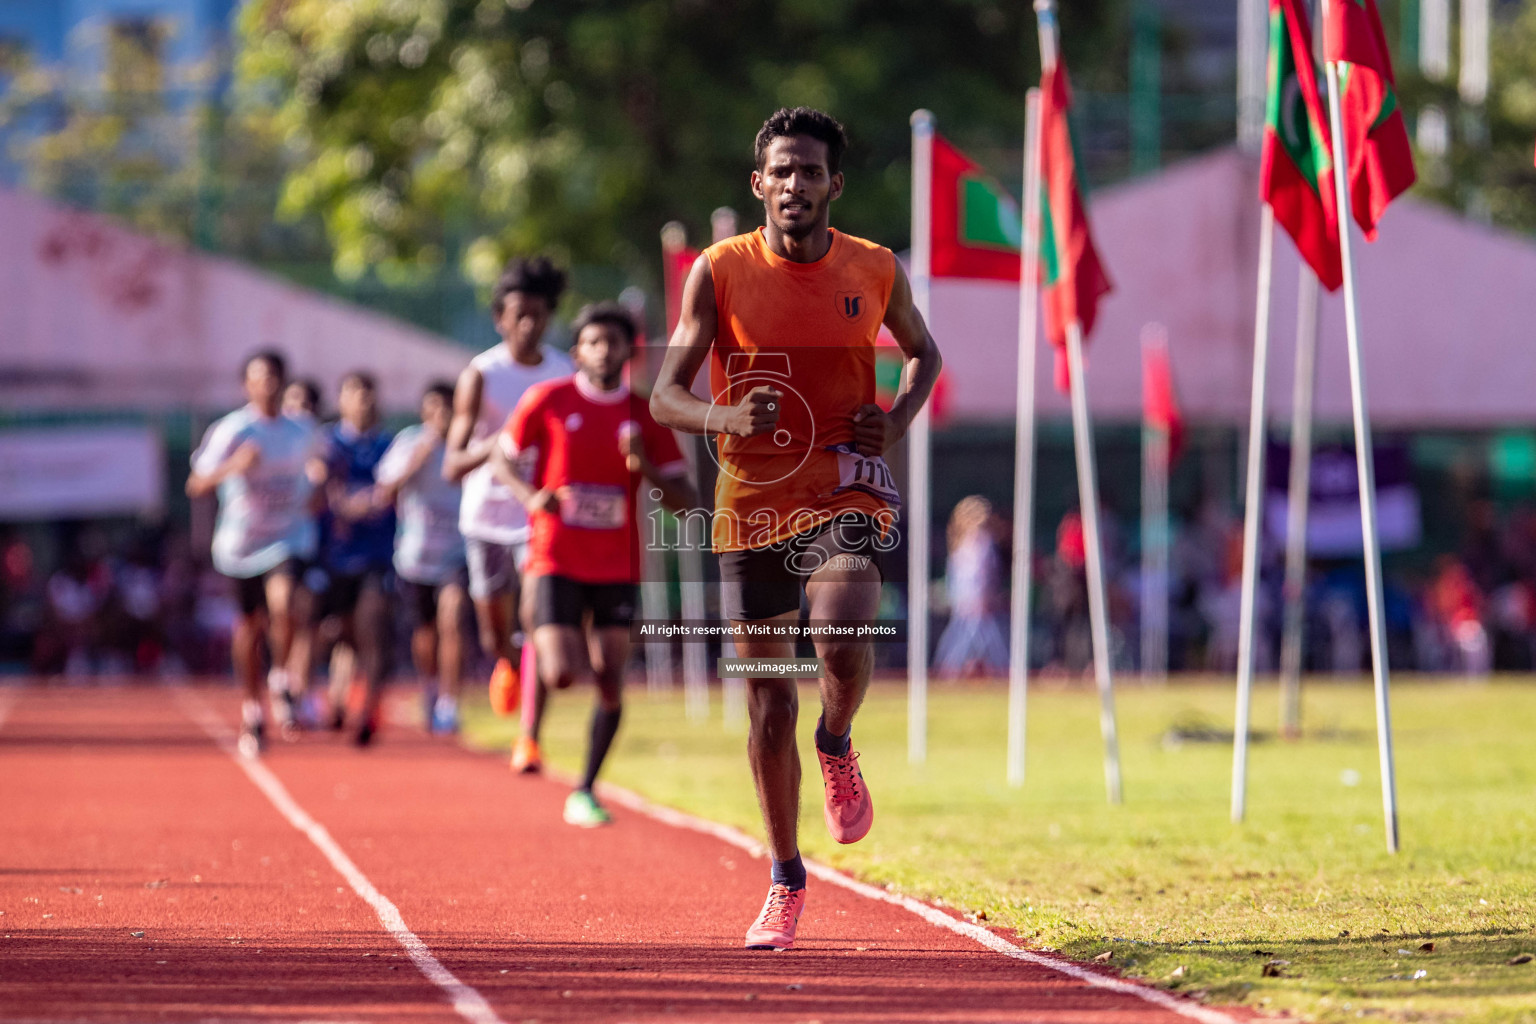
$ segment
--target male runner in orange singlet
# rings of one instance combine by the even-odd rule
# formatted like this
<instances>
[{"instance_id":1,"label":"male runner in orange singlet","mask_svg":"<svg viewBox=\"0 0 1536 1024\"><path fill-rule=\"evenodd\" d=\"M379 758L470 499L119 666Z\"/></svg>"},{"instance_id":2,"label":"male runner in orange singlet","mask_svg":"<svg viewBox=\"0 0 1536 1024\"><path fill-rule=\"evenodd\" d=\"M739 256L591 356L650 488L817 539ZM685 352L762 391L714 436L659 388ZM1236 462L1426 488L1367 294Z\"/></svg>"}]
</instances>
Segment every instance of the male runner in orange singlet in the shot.
<instances>
[{"instance_id":1,"label":"male runner in orange singlet","mask_svg":"<svg viewBox=\"0 0 1536 1024\"><path fill-rule=\"evenodd\" d=\"M743 658L789 658L795 653L792 640L743 635L745 626L795 622L803 586L813 622L868 623L877 613L882 577L877 555L891 546L897 496L882 455L901 436L931 391L941 366L937 347L912 300L910 286L890 250L829 228L829 206L843 191L844 130L831 116L805 108L776 111L757 134L751 188L765 206L766 226L712 246L695 262L685 285L681 315L651 398L656 420L677 430L718 434L719 467L712 541L721 561L723 611L737 627L736 654ZM791 947L804 902L806 876L797 841L800 762L794 734L799 702L792 678L748 678L749 756L773 862L769 898L745 938L748 948L785 949ZM851 844L867 834L873 819L872 803L850 744L851 722L868 686L874 655L868 639L836 637L815 640L823 668L816 746L825 786L824 818L834 840ZM905 354L904 386L888 412L875 405L874 348L883 323ZM694 396L689 386L707 358L711 360L711 402Z\"/></svg>"}]
</instances>

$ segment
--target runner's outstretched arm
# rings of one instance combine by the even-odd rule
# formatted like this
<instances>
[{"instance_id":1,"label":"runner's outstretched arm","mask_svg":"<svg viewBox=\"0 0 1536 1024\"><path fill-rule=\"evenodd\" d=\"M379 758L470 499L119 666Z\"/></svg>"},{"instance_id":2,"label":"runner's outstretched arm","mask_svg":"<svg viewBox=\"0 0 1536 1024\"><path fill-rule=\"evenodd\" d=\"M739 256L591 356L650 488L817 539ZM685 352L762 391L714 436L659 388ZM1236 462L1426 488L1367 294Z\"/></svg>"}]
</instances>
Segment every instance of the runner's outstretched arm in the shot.
<instances>
[{"instance_id":1,"label":"runner's outstretched arm","mask_svg":"<svg viewBox=\"0 0 1536 1024\"><path fill-rule=\"evenodd\" d=\"M690 434L727 433L745 437L773 431L778 421L781 393L770 387L755 387L734 406L714 405L695 396L690 389L716 338L718 320L710 258L701 254L694 264L685 283L679 323L670 340L651 396L651 413L659 424Z\"/></svg>"},{"instance_id":2,"label":"runner's outstretched arm","mask_svg":"<svg viewBox=\"0 0 1536 1024\"><path fill-rule=\"evenodd\" d=\"M491 436L499 442L492 447L489 457L493 472L497 479L509 488L517 500L530 512L552 511L558 506L559 496L557 490L535 486L520 473L505 445L500 441L507 434L496 434Z\"/></svg>"},{"instance_id":3,"label":"runner's outstretched arm","mask_svg":"<svg viewBox=\"0 0 1536 1024\"><path fill-rule=\"evenodd\" d=\"M186 492L189 497L199 498L213 492L225 479L246 473L260 461L260 448L252 442L248 441L242 444L223 461L209 473L200 473L194 470L189 476L186 485Z\"/></svg>"},{"instance_id":4,"label":"runner's outstretched arm","mask_svg":"<svg viewBox=\"0 0 1536 1024\"><path fill-rule=\"evenodd\" d=\"M898 263L884 323L904 354L903 386L888 413L873 405L864 406L855 412L855 440L858 448L863 454L880 455L904 435L911 422L928 399L937 380L942 364L938 348L913 300L912 289L904 272Z\"/></svg>"},{"instance_id":5,"label":"runner's outstretched arm","mask_svg":"<svg viewBox=\"0 0 1536 1024\"><path fill-rule=\"evenodd\" d=\"M447 434L443 465L443 477L450 482L459 482L469 473L487 461L494 447L497 435L493 433L478 442L472 440L473 430L479 415L482 397L483 381L480 371L473 366L468 366L461 373L454 389L453 414Z\"/></svg>"}]
</instances>

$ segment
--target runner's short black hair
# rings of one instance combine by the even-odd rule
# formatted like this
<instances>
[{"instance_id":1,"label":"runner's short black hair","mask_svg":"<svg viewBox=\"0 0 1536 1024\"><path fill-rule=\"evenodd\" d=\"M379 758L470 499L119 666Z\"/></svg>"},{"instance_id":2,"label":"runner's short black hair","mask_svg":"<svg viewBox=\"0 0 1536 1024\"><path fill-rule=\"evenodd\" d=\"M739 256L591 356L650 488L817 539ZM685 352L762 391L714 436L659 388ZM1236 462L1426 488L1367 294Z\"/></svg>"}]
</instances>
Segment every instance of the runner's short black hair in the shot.
<instances>
[{"instance_id":1,"label":"runner's short black hair","mask_svg":"<svg viewBox=\"0 0 1536 1024\"><path fill-rule=\"evenodd\" d=\"M438 395L447 405L452 406L455 388L454 383L443 379L437 379L428 384L423 393L423 399L429 395Z\"/></svg>"},{"instance_id":2,"label":"runner's short black hair","mask_svg":"<svg viewBox=\"0 0 1536 1024\"><path fill-rule=\"evenodd\" d=\"M507 296L514 292L543 297L553 312L567 285L567 275L545 256L537 256L529 258L514 258L505 267L493 290L491 309L493 316L500 318Z\"/></svg>"},{"instance_id":3,"label":"runner's short black hair","mask_svg":"<svg viewBox=\"0 0 1536 1024\"><path fill-rule=\"evenodd\" d=\"M312 378L296 378L288 382L287 387L297 387L302 390L310 407L318 412L322 401L322 392L318 383Z\"/></svg>"},{"instance_id":4,"label":"runner's short black hair","mask_svg":"<svg viewBox=\"0 0 1536 1024\"><path fill-rule=\"evenodd\" d=\"M579 339L581 332L590 325L600 323L614 326L623 334L631 347L635 344L638 334L638 329L633 314L624 306L615 302L599 302L586 305L579 312L571 326L573 339Z\"/></svg>"},{"instance_id":5,"label":"runner's short black hair","mask_svg":"<svg viewBox=\"0 0 1536 1024\"><path fill-rule=\"evenodd\" d=\"M258 362L265 362L270 370L281 380L287 381L286 360L282 353L274 349L262 349L249 354L243 362L241 370L241 376L242 382L252 364Z\"/></svg>"},{"instance_id":6,"label":"runner's short black hair","mask_svg":"<svg viewBox=\"0 0 1536 1024\"><path fill-rule=\"evenodd\" d=\"M780 108L766 120L756 136L755 145L755 167L759 170L763 169L766 150L776 138L804 135L826 143L828 155L828 173L839 173L842 158L848 146L847 135L842 125L828 114L808 107Z\"/></svg>"},{"instance_id":7,"label":"runner's short black hair","mask_svg":"<svg viewBox=\"0 0 1536 1024\"><path fill-rule=\"evenodd\" d=\"M358 386L370 392L377 392L377 381L373 374L364 370L355 370L349 372L341 379L340 388L344 389L350 385Z\"/></svg>"}]
</instances>

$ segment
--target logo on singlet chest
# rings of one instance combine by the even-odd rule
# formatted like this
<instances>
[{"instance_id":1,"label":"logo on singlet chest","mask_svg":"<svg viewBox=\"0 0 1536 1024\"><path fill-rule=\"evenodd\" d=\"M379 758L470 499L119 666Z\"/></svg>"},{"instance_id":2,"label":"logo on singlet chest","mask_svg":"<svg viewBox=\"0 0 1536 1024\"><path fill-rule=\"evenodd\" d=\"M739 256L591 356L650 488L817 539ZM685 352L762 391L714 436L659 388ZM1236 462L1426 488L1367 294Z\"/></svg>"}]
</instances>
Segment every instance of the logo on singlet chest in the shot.
<instances>
[{"instance_id":1,"label":"logo on singlet chest","mask_svg":"<svg viewBox=\"0 0 1536 1024\"><path fill-rule=\"evenodd\" d=\"M863 315L865 308L865 300L861 293L855 292L839 292L836 297L835 302L838 311L848 322L857 322Z\"/></svg>"}]
</instances>

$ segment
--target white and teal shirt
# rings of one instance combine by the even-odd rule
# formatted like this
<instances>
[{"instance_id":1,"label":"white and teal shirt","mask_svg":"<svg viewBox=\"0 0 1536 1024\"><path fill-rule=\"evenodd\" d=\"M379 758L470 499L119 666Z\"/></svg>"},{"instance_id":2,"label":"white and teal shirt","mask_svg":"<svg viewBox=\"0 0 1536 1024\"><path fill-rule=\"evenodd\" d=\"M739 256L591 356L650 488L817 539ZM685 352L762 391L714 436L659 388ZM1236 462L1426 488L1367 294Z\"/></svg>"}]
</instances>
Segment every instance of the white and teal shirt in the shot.
<instances>
[{"instance_id":1,"label":"white and teal shirt","mask_svg":"<svg viewBox=\"0 0 1536 1024\"><path fill-rule=\"evenodd\" d=\"M219 510L212 543L212 557L215 568L227 577L248 578L264 574L290 558L310 559L316 551L317 527L308 505L312 487L304 469L314 450L313 431L285 416L265 417L249 405L220 419L209 428L190 462L195 472L209 475L245 443L255 443L261 456L247 473L228 476L218 487Z\"/></svg>"},{"instance_id":2,"label":"white and teal shirt","mask_svg":"<svg viewBox=\"0 0 1536 1024\"><path fill-rule=\"evenodd\" d=\"M459 527L461 488L443 478L444 441L420 425L415 425L401 431L384 454L377 470L378 483L389 487L398 483L397 520L393 564L400 577L411 582L436 586L450 581L464 566L465 546ZM415 473L407 479L404 475L421 445L432 445L432 453Z\"/></svg>"}]
</instances>

